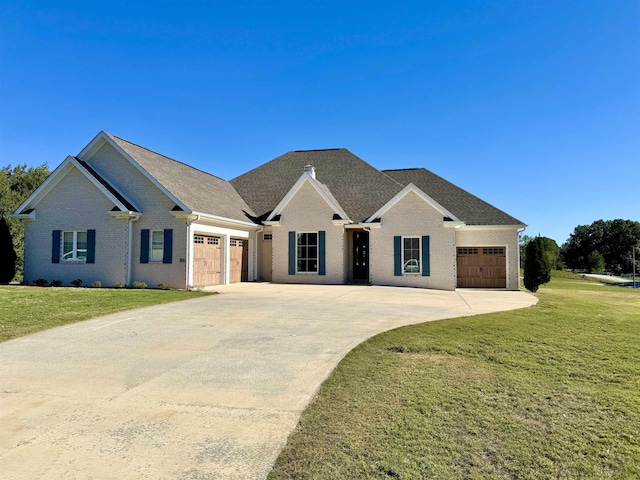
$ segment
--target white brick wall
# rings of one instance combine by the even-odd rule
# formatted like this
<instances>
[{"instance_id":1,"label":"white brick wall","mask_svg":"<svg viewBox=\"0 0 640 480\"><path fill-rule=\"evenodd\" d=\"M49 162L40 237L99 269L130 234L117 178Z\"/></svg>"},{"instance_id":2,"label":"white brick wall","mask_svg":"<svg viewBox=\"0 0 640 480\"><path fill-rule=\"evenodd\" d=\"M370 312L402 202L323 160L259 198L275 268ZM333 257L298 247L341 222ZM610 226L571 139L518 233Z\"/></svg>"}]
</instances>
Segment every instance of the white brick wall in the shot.
<instances>
[{"instance_id":1,"label":"white brick wall","mask_svg":"<svg viewBox=\"0 0 640 480\"><path fill-rule=\"evenodd\" d=\"M74 279L81 279L84 285L89 285L98 279L105 286L112 286L119 282L124 282L126 275L127 221L115 219L106 213L114 206L82 173L73 168L36 207L36 220L25 222L25 282L31 284L36 278L43 278L49 281L56 279L67 285ZM52 263L52 234L53 230L70 231L85 231L89 229L96 229L95 264L68 262Z\"/></svg>"},{"instance_id":2,"label":"white brick wall","mask_svg":"<svg viewBox=\"0 0 640 480\"><path fill-rule=\"evenodd\" d=\"M413 192L410 192L382 216L380 229L372 229L370 235L370 277L373 284L417 287L450 290L455 289L456 283L455 262L456 264L455 236L453 228L443 228L443 216ZM430 276L422 276L418 274L405 274L401 276L394 276L394 236L420 236L428 235L430 239Z\"/></svg>"},{"instance_id":3,"label":"white brick wall","mask_svg":"<svg viewBox=\"0 0 640 480\"><path fill-rule=\"evenodd\" d=\"M115 219L107 213L114 207L113 203L79 171L72 169L36 207L36 221L26 223L25 252L25 281L31 283L35 278L60 279L65 284L80 277L86 285L98 280L105 286L112 286L118 282L126 282L128 242L128 221L124 219ZM171 213L174 203L115 150L110 145L106 144L87 160L96 171L118 188L142 213L141 219L133 223L132 281L143 281L153 288L163 281L176 288L184 288L186 284L186 220L176 220ZM76 263L51 264L52 230L83 230L96 229L96 264ZM140 264L141 229L162 230L173 228L173 256L171 264L154 263Z\"/></svg>"},{"instance_id":4,"label":"white brick wall","mask_svg":"<svg viewBox=\"0 0 640 480\"><path fill-rule=\"evenodd\" d=\"M304 283L327 284L340 284L345 283L345 270L344 253L346 238L341 225L337 226L333 224L332 219L334 212L311 185L307 182L300 189L284 209L281 218L281 226L273 228L272 255L272 281L278 283ZM326 275L321 276L316 273L301 273L294 275L288 275L288 231L305 232L316 232L322 230L326 231Z\"/></svg>"},{"instance_id":5,"label":"white brick wall","mask_svg":"<svg viewBox=\"0 0 640 480\"><path fill-rule=\"evenodd\" d=\"M125 159L109 144L105 143L90 159L86 159L91 166L111 183L142 211L141 219L133 223L132 281L142 281L153 287L162 282L170 284L173 288L186 288L186 265L187 251L186 239L187 231L186 220L178 220L171 213L171 209L176 205L171 200L129 162ZM158 230L168 229L173 228L173 256L171 264L156 263L140 264L141 229Z\"/></svg>"},{"instance_id":6,"label":"white brick wall","mask_svg":"<svg viewBox=\"0 0 640 480\"><path fill-rule=\"evenodd\" d=\"M519 249L518 234L517 229L509 230L477 230L473 229L465 230L464 228L456 231L456 245L462 247L468 246L475 247L489 247L493 246L497 247L506 246L507 270L507 289L514 290L519 290L519 260L518 262Z\"/></svg>"}]
</instances>

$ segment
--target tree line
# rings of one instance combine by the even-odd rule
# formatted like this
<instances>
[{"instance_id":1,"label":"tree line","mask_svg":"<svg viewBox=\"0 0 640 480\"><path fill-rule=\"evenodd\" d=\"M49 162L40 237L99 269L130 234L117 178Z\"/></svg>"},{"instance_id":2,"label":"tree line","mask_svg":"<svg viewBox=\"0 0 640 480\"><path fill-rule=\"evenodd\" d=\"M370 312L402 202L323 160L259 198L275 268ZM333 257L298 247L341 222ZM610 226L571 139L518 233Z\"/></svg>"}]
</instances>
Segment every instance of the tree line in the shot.
<instances>
[{"instance_id":1,"label":"tree line","mask_svg":"<svg viewBox=\"0 0 640 480\"><path fill-rule=\"evenodd\" d=\"M576 271L592 273L602 273L606 272L618 275L634 272L633 253L635 248L636 254L635 272L640 270L640 221L617 219L613 220L598 220L589 225L578 225L566 242L560 248L553 239L539 236L534 238L526 235L521 236L520 241L521 266L525 269L525 287L535 292L538 286L549 281L548 273L552 269L562 270L566 268Z\"/></svg>"}]
</instances>

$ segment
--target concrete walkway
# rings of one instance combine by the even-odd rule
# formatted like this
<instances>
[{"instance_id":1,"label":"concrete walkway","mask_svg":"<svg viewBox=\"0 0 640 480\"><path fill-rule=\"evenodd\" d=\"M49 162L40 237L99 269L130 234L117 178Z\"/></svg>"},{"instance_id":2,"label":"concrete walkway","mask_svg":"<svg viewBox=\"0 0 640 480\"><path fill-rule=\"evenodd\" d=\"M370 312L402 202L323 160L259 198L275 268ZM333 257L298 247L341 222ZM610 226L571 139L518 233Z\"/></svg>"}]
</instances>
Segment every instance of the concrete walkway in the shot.
<instances>
[{"instance_id":1,"label":"concrete walkway","mask_svg":"<svg viewBox=\"0 0 640 480\"><path fill-rule=\"evenodd\" d=\"M536 298L524 292L458 290L451 292L386 287L243 284L222 287L219 295L120 313L35 334L0 344L0 476L4 479L264 479L316 389L348 351L370 336L395 327L432 320L527 307L536 303Z\"/></svg>"}]
</instances>

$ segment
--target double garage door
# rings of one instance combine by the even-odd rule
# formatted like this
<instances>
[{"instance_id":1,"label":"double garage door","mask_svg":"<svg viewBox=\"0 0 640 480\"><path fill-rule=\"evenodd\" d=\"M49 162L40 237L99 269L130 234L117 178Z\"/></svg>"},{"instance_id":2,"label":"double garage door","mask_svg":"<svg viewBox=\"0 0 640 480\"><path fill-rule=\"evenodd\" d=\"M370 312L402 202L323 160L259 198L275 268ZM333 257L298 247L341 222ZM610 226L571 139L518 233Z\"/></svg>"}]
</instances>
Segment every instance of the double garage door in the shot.
<instances>
[{"instance_id":1,"label":"double garage door","mask_svg":"<svg viewBox=\"0 0 640 480\"><path fill-rule=\"evenodd\" d=\"M221 238L214 236L194 235L193 284L198 287L223 284L223 279ZM229 261L230 269L230 282L234 283L247 280L248 274L248 252L246 240L232 239L230 241Z\"/></svg>"},{"instance_id":2,"label":"double garage door","mask_svg":"<svg viewBox=\"0 0 640 480\"><path fill-rule=\"evenodd\" d=\"M461 288L506 288L506 247L457 247L457 286Z\"/></svg>"}]
</instances>

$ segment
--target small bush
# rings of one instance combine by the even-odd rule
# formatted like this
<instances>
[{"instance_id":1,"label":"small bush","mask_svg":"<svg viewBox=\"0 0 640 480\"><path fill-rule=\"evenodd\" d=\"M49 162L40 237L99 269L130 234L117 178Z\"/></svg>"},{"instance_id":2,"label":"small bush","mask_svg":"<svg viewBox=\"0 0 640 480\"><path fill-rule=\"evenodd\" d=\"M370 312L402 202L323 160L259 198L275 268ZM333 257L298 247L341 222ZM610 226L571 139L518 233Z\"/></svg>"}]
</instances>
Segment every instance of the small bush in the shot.
<instances>
[{"instance_id":1,"label":"small bush","mask_svg":"<svg viewBox=\"0 0 640 480\"><path fill-rule=\"evenodd\" d=\"M61 287L62 285L62 281L60 280L53 279L50 284L51 287Z\"/></svg>"},{"instance_id":2,"label":"small bush","mask_svg":"<svg viewBox=\"0 0 640 480\"><path fill-rule=\"evenodd\" d=\"M121 282L117 282L114 286L114 288L124 288L125 286L125 284L124 283L120 281Z\"/></svg>"},{"instance_id":3,"label":"small bush","mask_svg":"<svg viewBox=\"0 0 640 480\"><path fill-rule=\"evenodd\" d=\"M173 288L168 283L162 282L157 285L158 288L162 290L170 290Z\"/></svg>"},{"instance_id":4,"label":"small bush","mask_svg":"<svg viewBox=\"0 0 640 480\"><path fill-rule=\"evenodd\" d=\"M99 281L94 281L91 285L92 288L100 288L102 287L102 283Z\"/></svg>"},{"instance_id":5,"label":"small bush","mask_svg":"<svg viewBox=\"0 0 640 480\"><path fill-rule=\"evenodd\" d=\"M76 279L72 281L71 280L71 284L75 287L80 287L82 284L82 280L80 279Z\"/></svg>"},{"instance_id":6,"label":"small bush","mask_svg":"<svg viewBox=\"0 0 640 480\"><path fill-rule=\"evenodd\" d=\"M147 284L145 282L135 281L133 283L132 281L131 287L134 289L145 289L147 288Z\"/></svg>"},{"instance_id":7,"label":"small bush","mask_svg":"<svg viewBox=\"0 0 640 480\"><path fill-rule=\"evenodd\" d=\"M49 284L47 280L43 278L39 278L35 280L34 279L33 284L36 286L45 287L43 286L48 286Z\"/></svg>"}]
</instances>

